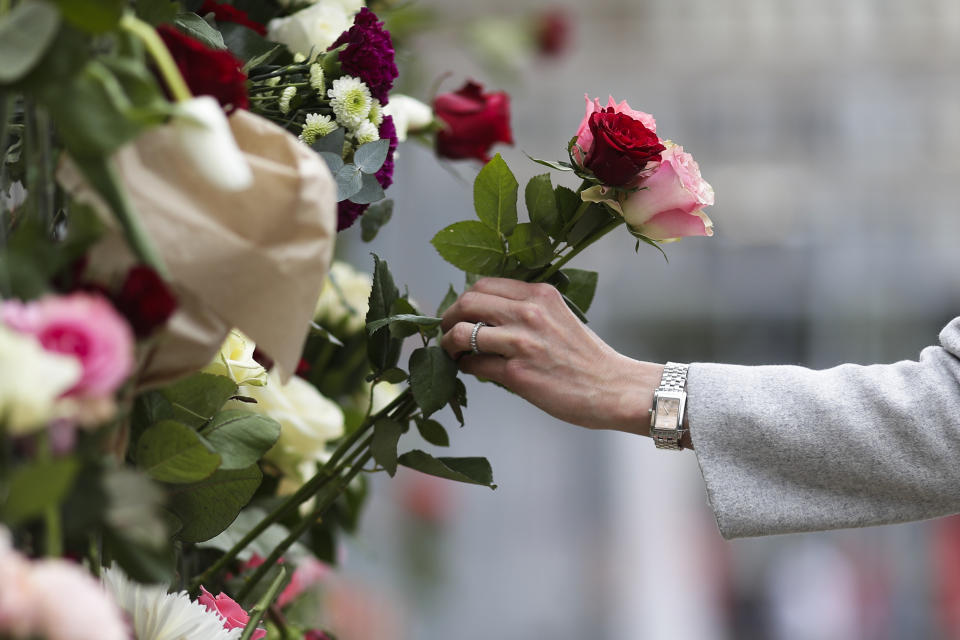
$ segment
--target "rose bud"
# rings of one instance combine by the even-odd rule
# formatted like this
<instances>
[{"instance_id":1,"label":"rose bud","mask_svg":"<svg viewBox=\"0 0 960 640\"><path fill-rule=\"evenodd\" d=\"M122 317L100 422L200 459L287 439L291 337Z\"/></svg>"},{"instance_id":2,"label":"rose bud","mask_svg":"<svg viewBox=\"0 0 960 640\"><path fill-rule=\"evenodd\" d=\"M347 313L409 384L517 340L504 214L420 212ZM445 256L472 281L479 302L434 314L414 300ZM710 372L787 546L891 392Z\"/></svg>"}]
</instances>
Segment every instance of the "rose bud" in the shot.
<instances>
[{"instance_id":1,"label":"rose bud","mask_svg":"<svg viewBox=\"0 0 960 640\"><path fill-rule=\"evenodd\" d=\"M198 13L202 16L206 16L209 12L213 14L215 21L219 23L226 22L238 24L246 27L254 31L261 36L266 36L267 32L265 25L255 21L250 18L247 12L224 2L213 0L205 0Z\"/></svg>"},{"instance_id":2,"label":"rose bud","mask_svg":"<svg viewBox=\"0 0 960 640\"><path fill-rule=\"evenodd\" d=\"M473 82L468 82L456 92L438 95L434 101L434 112L446 126L438 132L436 146L438 155L451 159L473 158L485 162L489 161L489 150L497 142L514 144L509 119L509 96L504 92L483 94L483 86Z\"/></svg>"},{"instance_id":3,"label":"rose bud","mask_svg":"<svg viewBox=\"0 0 960 640\"><path fill-rule=\"evenodd\" d=\"M119 292L114 298L115 306L127 319L139 339L151 335L155 330L164 325L177 308L177 299L165 282L151 267L139 265L130 269Z\"/></svg>"},{"instance_id":4,"label":"rose bud","mask_svg":"<svg viewBox=\"0 0 960 640\"><path fill-rule=\"evenodd\" d=\"M655 133L645 126L642 122L623 113L617 113L609 109L591 114L588 125L593 138L592 145L584 160L584 167L592 172L603 185L619 187L633 186L649 163L659 161L659 155L665 148Z\"/></svg>"},{"instance_id":5,"label":"rose bud","mask_svg":"<svg viewBox=\"0 0 960 640\"><path fill-rule=\"evenodd\" d=\"M557 57L565 51L569 45L572 24L569 14L563 9L559 7L554 7L545 10L536 16L536 40L539 53L546 57Z\"/></svg>"}]
</instances>

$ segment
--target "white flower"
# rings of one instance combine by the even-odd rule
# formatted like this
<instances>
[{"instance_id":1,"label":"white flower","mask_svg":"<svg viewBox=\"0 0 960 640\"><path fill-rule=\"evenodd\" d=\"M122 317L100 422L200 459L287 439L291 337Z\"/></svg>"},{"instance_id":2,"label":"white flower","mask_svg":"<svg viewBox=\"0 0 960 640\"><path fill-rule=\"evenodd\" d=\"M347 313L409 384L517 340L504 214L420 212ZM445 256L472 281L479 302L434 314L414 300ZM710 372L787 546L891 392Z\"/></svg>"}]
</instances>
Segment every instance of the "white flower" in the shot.
<instances>
[{"instance_id":1,"label":"white flower","mask_svg":"<svg viewBox=\"0 0 960 640\"><path fill-rule=\"evenodd\" d=\"M372 287L372 279L370 275L355 269L347 263L340 261L333 261L316 305L315 320L332 328L342 326L351 333L356 333L364 330L369 298Z\"/></svg>"},{"instance_id":2,"label":"white flower","mask_svg":"<svg viewBox=\"0 0 960 640\"><path fill-rule=\"evenodd\" d=\"M243 628L225 629L221 618L216 612L210 611L203 605L191 600L187 592L167 593L167 588L161 585L144 585L132 582L117 566L103 570L102 582L107 592L111 594L131 620L136 640L238 640L242 634Z\"/></svg>"},{"instance_id":3,"label":"white flower","mask_svg":"<svg viewBox=\"0 0 960 640\"><path fill-rule=\"evenodd\" d=\"M381 126L385 114L383 106L378 99L374 98L372 100L370 111L367 119L377 127Z\"/></svg>"},{"instance_id":4,"label":"white flower","mask_svg":"<svg viewBox=\"0 0 960 640\"><path fill-rule=\"evenodd\" d=\"M407 137L408 133L415 132L426 127L432 123L434 119L433 111L427 104L408 96L401 94L392 94L389 102L383 109L385 114L393 117L393 122L396 129L398 141L404 141Z\"/></svg>"},{"instance_id":5,"label":"white flower","mask_svg":"<svg viewBox=\"0 0 960 640\"><path fill-rule=\"evenodd\" d=\"M278 85L280 81L280 77L278 76L268 78L265 82L266 86L274 87Z\"/></svg>"},{"instance_id":6,"label":"white flower","mask_svg":"<svg viewBox=\"0 0 960 640\"><path fill-rule=\"evenodd\" d=\"M289 87L284 88L278 101L280 111L284 114L288 114L290 110L291 106L290 104L297 91L296 87L289 86Z\"/></svg>"},{"instance_id":7,"label":"white flower","mask_svg":"<svg viewBox=\"0 0 960 640\"><path fill-rule=\"evenodd\" d=\"M331 106L338 122L350 129L356 129L368 116L372 103L372 99L369 88L359 79L349 76L344 76L333 81L332 87L328 92L331 102Z\"/></svg>"},{"instance_id":8,"label":"white flower","mask_svg":"<svg viewBox=\"0 0 960 640\"><path fill-rule=\"evenodd\" d=\"M363 121L360 125L353 133L353 134L358 146L366 143L373 142L380 139L378 128L371 121Z\"/></svg>"},{"instance_id":9,"label":"white flower","mask_svg":"<svg viewBox=\"0 0 960 640\"><path fill-rule=\"evenodd\" d=\"M317 139L325 136L337 129L337 125L329 116L315 113L306 114L306 121L302 129L299 139L309 145L314 143Z\"/></svg>"},{"instance_id":10,"label":"white flower","mask_svg":"<svg viewBox=\"0 0 960 640\"><path fill-rule=\"evenodd\" d=\"M288 16L271 20L268 24L268 39L285 44L291 51L305 56L326 51L341 34L352 26L352 16L360 9L347 8L344 3L333 1L322 1Z\"/></svg>"},{"instance_id":11,"label":"white flower","mask_svg":"<svg viewBox=\"0 0 960 640\"><path fill-rule=\"evenodd\" d=\"M305 62L308 58L303 54L299 53L295 53L293 56L293 63L298 64Z\"/></svg>"},{"instance_id":12,"label":"white flower","mask_svg":"<svg viewBox=\"0 0 960 640\"><path fill-rule=\"evenodd\" d=\"M11 184L7 193L0 192L0 210L14 211L22 205L26 201L27 191L21 181L17 180Z\"/></svg>"},{"instance_id":13,"label":"white flower","mask_svg":"<svg viewBox=\"0 0 960 640\"><path fill-rule=\"evenodd\" d=\"M213 185L226 191L239 191L249 188L253 182L253 174L233 135L226 117L217 100L210 96L200 96L176 104L177 111L172 123L182 148L197 170L202 175Z\"/></svg>"},{"instance_id":14,"label":"white flower","mask_svg":"<svg viewBox=\"0 0 960 640\"><path fill-rule=\"evenodd\" d=\"M201 371L223 376L229 378L239 385L263 386L267 380L267 371L253 357L256 346L254 342L237 329L233 329L228 335L215 359Z\"/></svg>"},{"instance_id":15,"label":"white flower","mask_svg":"<svg viewBox=\"0 0 960 640\"><path fill-rule=\"evenodd\" d=\"M4 424L8 433L12 435L21 435L35 431L45 426L47 421L55 415L58 397L73 386L81 378L82 366L76 358L47 351L32 337L14 332L0 324L0 424Z\"/></svg>"},{"instance_id":16,"label":"white flower","mask_svg":"<svg viewBox=\"0 0 960 640\"><path fill-rule=\"evenodd\" d=\"M326 90L325 75L322 67L319 63L310 64L309 71L309 84L318 94L321 98L326 97Z\"/></svg>"}]
</instances>

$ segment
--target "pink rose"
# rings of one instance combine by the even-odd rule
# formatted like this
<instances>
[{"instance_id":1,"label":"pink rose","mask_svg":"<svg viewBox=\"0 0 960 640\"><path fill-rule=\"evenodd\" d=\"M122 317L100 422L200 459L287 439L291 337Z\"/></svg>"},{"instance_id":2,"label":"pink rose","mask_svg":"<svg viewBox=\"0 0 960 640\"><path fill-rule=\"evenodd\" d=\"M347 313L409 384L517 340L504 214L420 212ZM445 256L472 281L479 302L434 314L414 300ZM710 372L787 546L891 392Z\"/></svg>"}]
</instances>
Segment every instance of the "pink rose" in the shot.
<instances>
[{"instance_id":1,"label":"pink rose","mask_svg":"<svg viewBox=\"0 0 960 640\"><path fill-rule=\"evenodd\" d=\"M582 166L586 155L590 152L593 142L594 136L589 124L591 115L604 109L597 98L592 99L585 93L586 107L585 115L577 131L577 140L573 150L573 155L576 161ZM608 103L606 109L612 109L614 113L622 113L639 122L651 132L656 132L656 122L652 115L630 108L625 100L617 104L612 97L608 95Z\"/></svg>"},{"instance_id":2,"label":"pink rose","mask_svg":"<svg viewBox=\"0 0 960 640\"><path fill-rule=\"evenodd\" d=\"M684 152L682 146L670 144L661 155L661 163L656 171L640 183L641 189L628 195L621 205L623 215L628 225L636 231L654 240L663 240L689 236L712 236L712 223L703 212L703 208L714 204L714 193L712 187L701 176L698 164L689 153Z\"/></svg>"},{"instance_id":3,"label":"pink rose","mask_svg":"<svg viewBox=\"0 0 960 640\"><path fill-rule=\"evenodd\" d=\"M198 597L198 602L206 607L208 611L213 611L221 616L224 628L228 630L239 628L243 629L249 621L249 617L246 611L235 601L223 592L215 597L201 585L202 594ZM266 636L266 629L257 629L252 636L252 640L260 640Z\"/></svg>"},{"instance_id":4,"label":"pink rose","mask_svg":"<svg viewBox=\"0 0 960 640\"><path fill-rule=\"evenodd\" d=\"M278 608L283 609L305 591L331 574L330 566L312 557L308 556L299 562L292 575L290 582L281 593L276 602Z\"/></svg>"},{"instance_id":5,"label":"pink rose","mask_svg":"<svg viewBox=\"0 0 960 640\"><path fill-rule=\"evenodd\" d=\"M4 301L0 307L0 320L13 330L34 336L47 351L76 357L82 365L81 379L64 395L101 396L113 393L128 377L134 366L134 338L130 327L108 301L100 295L79 292L66 296L49 296L26 303L12 300Z\"/></svg>"}]
</instances>

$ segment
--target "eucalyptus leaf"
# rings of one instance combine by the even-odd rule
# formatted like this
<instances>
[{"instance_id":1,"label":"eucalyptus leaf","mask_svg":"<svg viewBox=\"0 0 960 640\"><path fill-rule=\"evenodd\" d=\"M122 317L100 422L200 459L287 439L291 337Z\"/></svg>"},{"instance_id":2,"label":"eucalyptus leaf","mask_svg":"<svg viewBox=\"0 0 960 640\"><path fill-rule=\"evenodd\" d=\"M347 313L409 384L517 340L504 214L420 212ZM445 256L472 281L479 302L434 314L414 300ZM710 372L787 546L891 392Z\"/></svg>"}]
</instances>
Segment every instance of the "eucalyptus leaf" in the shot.
<instances>
[{"instance_id":1,"label":"eucalyptus leaf","mask_svg":"<svg viewBox=\"0 0 960 640\"><path fill-rule=\"evenodd\" d=\"M481 222L472 220L466 220L451 224L437 233L431 241L433 245L443 258L460 269L471 273L492 276L500 275L506 258L502 241L499 233Z\"/></svg>"},{"instance_id":2,"label":"eucalyptus leaf","mask_svg":"<svg viewBox=\"0 0 960 640\"><path fill-rule=\"evenodd\" d=\"M439 422L429 419L418 418L416 421L418 431L425 441L436 446L445 447L449 446L449 437L445 429Z\"/></svg>"},{"instance_id":3,"label":"eucalyptus leaf","mask_svg":"<svg viewBox=\"0 0 960 640\"><path fill-rule=\"evenodd\" d=\"M376 463L383 467L391 477L395 475L397 464L397 443L404 430L404 425L393 419L385 417L377 420L374 425L374 431L370 449Z\"/></svg>"},{"instance_id":4,"label":"eucalyptus leaf","mask_svg":"<svg viewBox=\"0 0 960 640\"><path fill-rule=\"evenodd\" d=\"M369 207L360 219L361 233L361 237L364 242L370 242L375 238L381 228L390 221L393 211L393 200L385 200Z\"/></svg>"},{"instance_id":5,"label":"eucalyptus leaf","mask_svg":"<svg viewBox=\"0 0 960 640\"><path fill-rule=\"evenodd\" d=\"M357 204L370 204L381 200L385 197L385 193L378 180L374 175L366 173L361 173L361 189L351 196L349 200Z\"/></svg>"},{"instance_id":6,"label":"eucalyptus leaf","mask_svg":"<svg viewBox=\"0 0 960 640\"><path fill-rule=\"evenodd\" d=\"M336 154L338 156L342 156L346 130L342 127L339 127L325 136L316 139L311 148L318 152L328 152Z\"/></svg>"},{"instance_id":7,"label":"eucalyptus leaf","mask_svg":"<svg viewBox=\"0 0 960 640\"><path fill-rule=\"evenodd\" d=\"M172 384L160 391L173 407L175 419L195 428L200 428L218 412L228 399L237 393L238 387L232 380L223 376L205 373L197 373Z\"/></svg>"},{"instance_id":8,"label":"eucalyptus leaf","mask_svg":"<svg viewBox=\"0 0 960 640\"><path fill-rule=\"evenodd\" d=\"M354 152L354 163L360 171L366 174L374 174L381 168L387 157L389 149L390 139L380 139L372 142L365 143L356 148Z\"/></svg>"},{"instance_id":9,"label":"eucalyptus leaf","mask_svg":"<svg viewBox=\"0 0 960 640\"><path fill-rule=\"evenodd\" d=\"M598 273L594 271L569 268L561 271L568 279L569 283L563 293L581 310L585 313L589 310L594 297L598 281Z\"/></svg>"},{"instance_id":10,"label":"eucalyptus leaf","mask_svg":"<svg viewBox=\"0 0 960 640\"><path fill-rule=\"evenodd\" d=\"M345 164L340 154L327 151L317 152L325 162L332 175L336 175Z\"/></svg>"},{"instance_id":11,"label":"eucalyptus leaf","mask_svg":"<svg viewBox=\"0 0 960 640\"><path fill-rule=\"evenodd\" d=\"M221 458L205 440L193 429L181 423L171 420L163 420L145 430L137 442L136 459L140 468L152 478L159 481L179 484L197 482L211 475L221 465Z\"/></svg>"},{"instance_id":12,"label":"eucalyptus leaf","mask_svg":"<svg viewBox=\"0 0 960 640\"><path fill-rule=\"evenodd\" d=\"M552 235L558 233L563 225L558 208L555 193L548 173L532 177L527 184L525 190L525 201L530 220L544 231Z\"/></svg>"},{"instance_id":13,"label":"eucalyptus leaf","mask_svg":"<svg viewBox=\"0 0 960 640\"><path fill-rule=\"evenodd\" d=\"M419 348L413 351L409 360L410 386L415 401L425 416L429 416L447 404L456 392L456 383L458 371L457 366L444 349L438 346L432 346Z\"/></svg>"},{"instance_id":14,"label":"eucalyptus leaf","mask_svg":"<svg viewBox=\"0 0 960 640\"><path fill-rule=\"evenodd\" d=\"M3 517L3 521L11 525L17 525L42 515L48 508L55 507L67 496L73 480L79 469L79 461L70 457L60 459L35 461L15 469L8 477L5 500L0 504L0 513Z\"/></svg>"},{"instance_id":15,"label":"eucalyptus leaf","mask_svg":"<svg viewBox=\"0 0 960 640\"><path fill-rule=\"evenodd\" d=\"M195 13L189 12L181 12L175 18L174 23L180 31L211 48L221 50L226 49L226 45L220 32L212 27L200 16Z\"/></svg>"},{"instance_id":16,"label":"eucalyptus leaf","mask_svg":"<svg viewBox=\"0 0 960 640\"><path fill-rule=\"evenodd\" d=\"M348 200L359 192L363 186L363 175L355 165L351 164L346 164L335 173L335 180L337 188L337 197L338 201Z\"/></svg>"},{"instance_id":17,"label":"eucalyptus leaf","mask_svg":"<svg viewBox=\"0 0 960 640\"><path fill-rule=\"evenodd\" d=\"M54 40L60 24L60 13L49 2L38 0L33 2L23 2L16 5L0 22L0 65L0 84L8 84L19 80L35 67Z\"/></svg>"},{"instance_id":18,"label":"eucalyptus leaf","mask_svg":"<svg viewBox=\"0 0 960 640\"><path fill-rule=\"evenodd\" d=\"M200 433L222 458L221 469L241 469L257 462L276 442L280 435L281 427L277 421L266 416L243 410L228 410L217 413Z\"/></svg>"},{"instance_id":19,"label":"eucalyptus leaf","mask_svg":"<svg viewBox=\"0 0 960 640\"><path fill-rule=\"evenodd\" d=\"M521 223L516 226L513 233L509 238L509 251L508 255L517 259L522 266L529 268L535 268L544 266L549 263L554 254L549 236L539 227L533 223Z\"/></svg>"},{"instance_id":20,"label":"eucalyptus leaf","mask_svg":"<svg viewBox=\"0 0 960 640\"><path fill-rule=\"evenodd\" d=\"M488 460L482 457L434 457L420 450L413 450L399 456L398 463L415 470L435 476L460 482L483 485L495 490L496 486L493 482L492 469Z\"/></svg>"},{"instance_id":21,"label":"eucalyptus leaf","mask_svg":"<svg viewBox=\"0 0 960 640\"><path fill-rule=\"evenodd\" d=\"M176 536L184 542L198 542L209 540L223 531L234 521L240 511L250 500L259 486L262 479L261 471L256 464L244 469L234 470L219 470L208 478L198 483L176 486L170 493L169 509L183 522L183 527Z\"/></svg>"},{"instance_id":22,"label":"eucalyptus leaf","mask_svg":"<svg viewBox=\"0 0 960 640\"><path fill-rule=\"evenodd\" d=\"M499 234L509 235L517 223L517 200L518 182L502 157L498 154L482 168L474 182L474 203L477 216L487 226Z\"/></svg>"},{"instance_id":23,"label":"eucalyptus leaf","mask_svg":"<svg viewBox=\"0 0 960 640\"><path fill-rule=\"evenodd\" d=\"M437 316L443 316L444 312L458 299L458 295L452 284L448 286L448 290L437 309Z\"/></svg>"}]
</instances>

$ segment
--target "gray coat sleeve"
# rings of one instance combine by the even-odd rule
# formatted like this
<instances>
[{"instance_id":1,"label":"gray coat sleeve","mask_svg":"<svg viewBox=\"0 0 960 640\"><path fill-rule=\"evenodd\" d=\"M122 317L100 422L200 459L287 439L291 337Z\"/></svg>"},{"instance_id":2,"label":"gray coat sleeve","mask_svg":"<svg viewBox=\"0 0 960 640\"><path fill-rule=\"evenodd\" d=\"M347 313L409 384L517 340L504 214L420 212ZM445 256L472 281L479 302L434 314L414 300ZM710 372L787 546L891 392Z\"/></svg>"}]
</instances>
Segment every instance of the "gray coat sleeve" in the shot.
<instances>
[{"instance_id":1,"label":"gray coat sleeve","mask_svg":"<svg viewBox=\"0 0 960 640\"><path fill-rule=\"evenodd\" d=\"M688 425L712 507L722 535L726 538L874 525L923 519L960 512L960 318L954 319L940 334L940 345L924 349L918 360L871 366L843 365L822 372L794 366L743 366L697 363L691 365L688 376Z\"/></svg>"}]
</instances>

